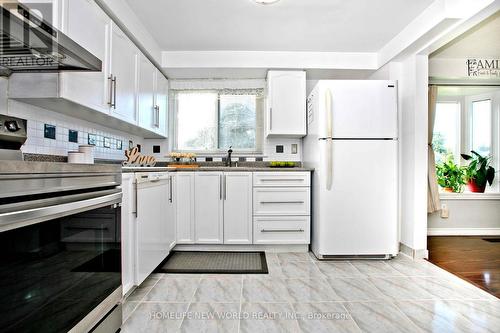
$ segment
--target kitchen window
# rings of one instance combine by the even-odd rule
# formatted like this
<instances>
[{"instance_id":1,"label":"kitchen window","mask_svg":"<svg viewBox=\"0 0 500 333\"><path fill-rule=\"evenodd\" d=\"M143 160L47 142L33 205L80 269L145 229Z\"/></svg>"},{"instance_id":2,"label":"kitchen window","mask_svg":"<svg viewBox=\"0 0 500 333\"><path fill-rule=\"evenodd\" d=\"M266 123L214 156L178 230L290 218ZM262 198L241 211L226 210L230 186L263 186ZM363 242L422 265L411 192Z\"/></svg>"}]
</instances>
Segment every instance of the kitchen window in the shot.
<instances>
[{"instance_id":1,"label":"kitchen window","mask_svg":"<svg viewBox=\"0 0 500 333\"><path fill-rule=\"evenodd\" d=\"M209 153L226 152L231 145L235 152L257 153L262 151L262 129L263 89L258 89L224 89L220 90L179 90L173 92L174 108L176 122L175 127L175 141L174 150L181 151L190 151L200 153Z\"/></svg>"},{"instance_id":2,"label":"kitchen window","mask_svg":"<svg viewBox=\"0 0 500 333\"><path fill-rule=\"evenodd\" d=\"M448 155L452 155L456 163L460 163L460 126L461 104L458 102L438 102L436 105L436 111L433 138L433 146L436 158L436 163L444 162Z\"/></svg>"}]
</instances>

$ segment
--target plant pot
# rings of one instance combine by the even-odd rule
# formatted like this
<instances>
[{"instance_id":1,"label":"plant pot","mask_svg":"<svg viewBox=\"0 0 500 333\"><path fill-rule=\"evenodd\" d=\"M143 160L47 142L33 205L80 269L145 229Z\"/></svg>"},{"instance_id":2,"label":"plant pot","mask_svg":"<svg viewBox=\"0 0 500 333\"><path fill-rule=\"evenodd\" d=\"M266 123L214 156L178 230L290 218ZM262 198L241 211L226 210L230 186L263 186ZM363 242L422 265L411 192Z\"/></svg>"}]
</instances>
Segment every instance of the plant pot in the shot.
<instances>
[{"instance_id":1,"label":"plant pot","mask_svg":"<svg viewBox=\"0 0 500 333\"><path fill-rule=\"evenodd\" d=\"M485 193L486 183L481 186L480 186L473 180L469 180L468 185L467 183L468 188L471 192L478 193Z\"/></svg>"},{"instance_id":2,"label":"plant pot","mask_svg":"<svg viewBox=\"0 0 500 333\"><path fill-rule=\"evenodd\" d=\"M454 193L454 192L453 188L449 187L445 187L443 188L444 192L453 193Z\"/></svg>"}]
</instances>

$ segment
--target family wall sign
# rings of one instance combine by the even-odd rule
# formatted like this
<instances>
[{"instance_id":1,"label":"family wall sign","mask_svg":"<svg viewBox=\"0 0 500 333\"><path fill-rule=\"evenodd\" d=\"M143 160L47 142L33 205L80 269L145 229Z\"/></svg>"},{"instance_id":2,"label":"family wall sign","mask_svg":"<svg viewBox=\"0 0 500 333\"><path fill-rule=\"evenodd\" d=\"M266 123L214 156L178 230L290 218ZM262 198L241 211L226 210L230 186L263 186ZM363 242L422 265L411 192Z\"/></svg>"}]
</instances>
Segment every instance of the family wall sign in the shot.
<instances>
[{"instance_id":1,"label":"family wall sign","mask_svg":"<svg viewBox=\"0 0 500 333\"><path fill-rule=\"evenodd\" d=\"M471 58L467 60L466 64L467 66L467 72L469 77L483 77L488 78L486 77L500 78L500 59L491 59Z\"/></svg>"}]
</instances>

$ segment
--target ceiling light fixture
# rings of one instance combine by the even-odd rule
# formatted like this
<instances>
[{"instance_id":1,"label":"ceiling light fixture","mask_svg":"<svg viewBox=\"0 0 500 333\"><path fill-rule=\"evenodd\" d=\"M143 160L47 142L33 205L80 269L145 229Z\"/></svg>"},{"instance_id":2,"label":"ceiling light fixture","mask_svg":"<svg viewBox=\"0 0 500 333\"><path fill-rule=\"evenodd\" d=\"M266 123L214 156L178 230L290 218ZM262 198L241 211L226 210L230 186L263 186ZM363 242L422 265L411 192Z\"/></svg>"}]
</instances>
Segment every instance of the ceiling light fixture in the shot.
<instances>
[{"instance_id":1,"label":"ceiling light fixture","mask_svg":"<svg viewBox=\"0 0 500 333\"><path fill-rule=\"evenodd\" d=\"M273 4L279 1L280 0L254 0L255 2L259 4L266 5Z\"/></svg>"}]
</instances>

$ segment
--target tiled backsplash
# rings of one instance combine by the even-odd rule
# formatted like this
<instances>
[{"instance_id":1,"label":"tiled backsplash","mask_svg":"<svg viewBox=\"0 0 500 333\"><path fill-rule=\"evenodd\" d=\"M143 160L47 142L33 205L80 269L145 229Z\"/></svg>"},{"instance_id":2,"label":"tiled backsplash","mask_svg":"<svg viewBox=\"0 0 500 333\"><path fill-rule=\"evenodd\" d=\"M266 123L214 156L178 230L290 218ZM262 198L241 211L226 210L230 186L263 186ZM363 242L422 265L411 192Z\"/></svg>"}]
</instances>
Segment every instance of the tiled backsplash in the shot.
<instances>
[{"instance_id":1,"label":"tiled backsplash","mask_svg":"<svg viewBox=\"0 0 500 333\"><path fill-rule=\"evenodd\" d=\"M85 121L70 117L54 112L15 101L9 101L9 115L20 117L28 120L28 139L21 149L25 153L66 156L68 151L77 150L79 145L88 144L88 140L89 134L96 136L96 145L94 149L95 158L101 159L120 160L124 159L124 150L129 148L129 139L135 144L142 143L143 139L126 133L114 130ZM56 126L56 132L55 139L44 138L45 124ZM78 132L77 143L69 142L69 130L73 130ZM121 150L119 146L121 140Z\"/></svg>"}]
</instances>

